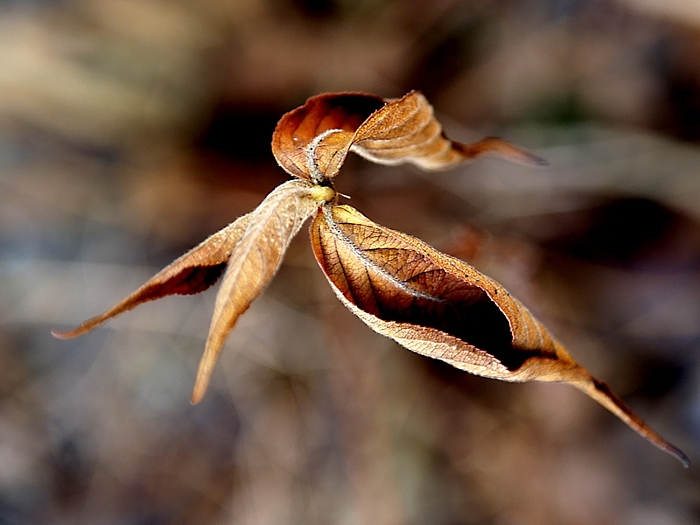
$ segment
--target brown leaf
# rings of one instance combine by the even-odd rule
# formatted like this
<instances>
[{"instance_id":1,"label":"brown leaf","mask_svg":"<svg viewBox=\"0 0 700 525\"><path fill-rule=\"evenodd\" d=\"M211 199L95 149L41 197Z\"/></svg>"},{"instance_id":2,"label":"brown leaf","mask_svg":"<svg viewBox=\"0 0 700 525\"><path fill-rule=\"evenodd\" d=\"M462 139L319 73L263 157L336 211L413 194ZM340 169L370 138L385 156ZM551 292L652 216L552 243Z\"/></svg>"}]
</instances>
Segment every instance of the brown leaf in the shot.
<instances>
[{"instance_id":1,"label":"brown leaf","mask_svg":"<svg viewBox=\"0 0 700 525\"><path fill-rule=\"evenodd\" d=\"M88 320L74 330L63 332L52 332L55 337L69 338L81 335L116 316L145 302L174 294L194 294L207 289L217 281L228 264L217 299L204 354L201 360L192 397L192 403L198 402L204 395L212 370L227 336L237 319L263 290L278 269L287 246L304 221L316 211L320 203L332 199L335 194L331 188L316 186L306 181L293 180L280 185L252 212L242 217L209 238L160 272L135 292L102 314Z\"/></svg>"},{"instance_id":2,"label":"brown leaf","mask_svg":"<svg viewBox=\"0 0 700 525\"><path fill-rule=\"evenodd\" d=\"M554 381L572 384L600 403L656 446L672 454L687 466L687 457L653 430L602 383L595 379L569 355L563 347L530 312L501 286L462 261L439 252L418 239L373 223L352 207L327 204L312 223L310 233L315 256L338 297L349 309L375 331L422 355L442 360L458 368L482 376L508 381Z\"/></svg>"},{"instance_id":3,"label":"brown leaf","mask_svg":"<svg viewBox=\"0 0 700 525\"><path fill-rule=\"evenodd\" d=\"M176 294L184 295L195 294L205 290L214 284L223 273L231 252L246 231L252 214L246 214L210 237L163 269L132 294L103 313L85 321L77 328L66 332L52 331L53 336L64 339L76 337L85 333L113 318L145 302Z\"/></svg>"},{"instance_id":4,"label":"brown leaf","mask_svg":"<svg viewBox=\"0 0 700 525\"><path fill-rule=\"evenodd\" d=\"M279 165L290 174L296 177L314 180L309 167L307 148L312 141L324 133L333 130L346 132L341 137L351 139L355 130L375 111L384 105L384 99L375 95L360 93L326 93L309 98L305 104L283 115L275 128L272 139L272 152ZM337 173L347 153L346 141L341 139L335 147L335 152L343 152L333 163L329 159L320 172Z\"/></svg>"},{"instance_id":5,"label":"brown leaf","mask_svg":"<svg viewBox=\"0 0 700 525\"><path fill-rule=\"evenodd\" d=\"M292 180L281 185L271 192L251 215L248 228L233 252L216 299L214 311L204 353L200 361L191 401L198 404L205 392L212 372L227 336L238 318L260 294L277 271L289 244L303 223L318 209L319 203L333 198L335 194L332 189L318 186L306 181Z\"/></svg>"},{"instance_id":6,"label":"brown leaf","mask_svg":"<svg viewBox=\"0 0 700 525\"><path fill-rule=\"evenodd\" d=\"M374 162L391 165L411 163L425 170L445 170L488 153L496 153L512 160L533 164L547 164L542 158L499 138L488 137L471 144L464 144L448 139L436 118L432 107L424 96L419 91L412 91L400 99L389 102L381 109L374 113L358 128L352 141L352 151Z\"/></svg>"},{"instance_id":7,"label":"brown leaf","mask_svg":"<svg viewBox=\"0 0 700 525\"><path fill-rule=\"evenodd\" d=\"M497 153L510 159L533 164L545 164L543 159L500 138L488 137L472 144L465 144L449 140L434 115L433 108L420 92L412 91L400 99L385 102L377 96L355 93L326 94L310 98L304 105L283 116L273 133L272 150L277 161L289 174L318 182L335 177L343 163L348 151L352 151L374 162L392 165L411 163L425 170L444 170L488 153Z\"/></svg>"},{"instance_id":8,"label":"brown leaf","mask_svg":"<svg viewBox=\"0 0 700 525\"><path fill-rule=\"evenodd\" d=\"M261 293L278 269L287 247L303 222L322 206L323 213L316 215L310 230L315 256L340 300L375 331L392 338L409 349L479 375L509 381L559 381L572 384L610 410L653 444L677 457L686 467L689 462L684 454L653 431L604 385L579 366L527 309L498 284L456 258L442 254L416 238L377 225L349 206L334 206L336 195L330 184L351 150L373 161L386 164L412 163L426 170L446 169L486 153L499 153L511 159L540 164L540 158L498 138L487 138L469 145L448 140L425 97L413 91L402 98L387 102L376 96L359 93L325 94L310 98L305 105L284 115L273 133L272 148L276 160L288 172L299 179L280 185L251 213L236 220L164 269L126 299L71 331L52 333L59 338L75 337L144 302L169 295L197 293L213 285L227 267L217 298L208 336L191 399L194 404L202 399L224 342L238 318Z\"/></svg>"}]
</instances>

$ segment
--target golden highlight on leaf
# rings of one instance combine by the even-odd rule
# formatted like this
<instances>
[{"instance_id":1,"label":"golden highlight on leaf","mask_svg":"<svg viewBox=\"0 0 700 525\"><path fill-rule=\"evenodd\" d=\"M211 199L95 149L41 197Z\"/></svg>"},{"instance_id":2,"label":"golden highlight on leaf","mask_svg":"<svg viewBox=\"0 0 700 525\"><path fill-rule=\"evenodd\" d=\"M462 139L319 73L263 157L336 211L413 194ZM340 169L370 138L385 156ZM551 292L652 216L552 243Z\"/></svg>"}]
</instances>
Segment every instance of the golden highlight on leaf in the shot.
<instances>
[{"instance_id":1,"label":"golden highlight on leaf","mask_svg":"<svg viewBox=\"0 0 700 525\"><path fill-rule=\"evenodd\" d=\"M350 206L333 206L328 204L312 222L310 233L315 257L339 299L372 329L417 353L444 361L458 368L481 376L508 381L552 381L570 383L603 405L656 446L672 454L687 466L687 457L648 426L602 383L596 380L568 354L564 348L528 310L497 283L462 261L438 251L418 239L374 223Z\"/></svg>"},{"instance_id":2,"label":"golden highlight on leaf","mask_svg":"<svg viewBox=\"0 0 700 525\"><path fill-rule=\"evenodd\" d=\"M420 92L412 91L400 99L389 102L381 109L372 114L358 129L352 141L351 151L377 163L392 165L411 163L425 170L445 170L488 153L497 153L509 159L536 165L547 164L542 158L499 138L489 137L472 144L465 144L450 140L445 135L441 126L435 117L432 106Z\"/></svg>"},{"instance_id":3,"label":"golden highlight on leaf","mask_svg":"<svg viewBox=\"0 0 700 525\"><path fill-rule=\"evenodd\" d=\"M439 359L467 372L504 381L556 381L572 384L605 407L645 438L689 466L688 458L649 427L603 383L595 379L569 356L566 350L526 308L497 283L464 262L440 252L414 237L377 225L350 206L338 206L332 183L350 151L381 164L411 163L425 170L444 170L491 152L529 164L544 164L541 158L499 138L489 137L468 145L447 139L424 95L415 91L391 102L374 95L359 93L326 93L311 98L302 106L282 116L272 136L272 153L281 167L295 178L273 190L253 212L241 217L165 268L132 294L103 313L66 332L51 332L58 338L75 337L144 302L175 294L194 294L209 288L223 275L191 399L194 404L203 398L216 362L231 328L276 274L289 243L307 219L314 216L309 232L315 257L340 301L371 328L419 354Z\"/></svg>"}]
</instances>

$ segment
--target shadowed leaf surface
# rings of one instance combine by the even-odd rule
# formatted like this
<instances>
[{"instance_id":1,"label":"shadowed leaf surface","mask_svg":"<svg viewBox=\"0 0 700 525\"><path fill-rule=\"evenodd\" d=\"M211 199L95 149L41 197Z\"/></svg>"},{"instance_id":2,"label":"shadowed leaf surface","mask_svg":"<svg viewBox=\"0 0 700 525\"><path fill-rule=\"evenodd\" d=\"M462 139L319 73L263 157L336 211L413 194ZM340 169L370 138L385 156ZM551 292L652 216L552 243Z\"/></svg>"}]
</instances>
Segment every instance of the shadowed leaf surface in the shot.
<instances>
[{"instance_id":1,"label":"shadowed leaf surface","mask_svg":"<svg viewBox=\"0 0 700 525\"><path fill-rule=\"evenodd\" d=\"M356 93L326 93L309 98L305 104L283 115L276 127L272 137L272 152L279 165L291 175L305 179L312 179L307 162L307 147L316 137L331 130L342 130L344 138L351 139L355 130L375 111L384 105L384 99L375 95ZM334 149L343 152L332 169L336 174L344 160L349 144L342 140ZM327 165L321 170L324 174L330 169Z\"/></svg>"},{"instance_id":2,"label":"shadowed leaf surface","mask_svg":"<svg viewBox=\"0 0 700 525\"><path fill-rule=\"evenodd\" d=\"M687 467L688 461L684 454L652 430L603 383L595 379L571 358L564 348L528 310L497 283L462 261L438 251L418 239L373 223L352 207L326 205L311 225L311 240L316 258L337 295L349 309L375 331L420 354L439 359L468 372L487 377L509 381L553 381L570 383L606 407L631 427L658 447L674 455Z\"/></svg>"}]
</instances>

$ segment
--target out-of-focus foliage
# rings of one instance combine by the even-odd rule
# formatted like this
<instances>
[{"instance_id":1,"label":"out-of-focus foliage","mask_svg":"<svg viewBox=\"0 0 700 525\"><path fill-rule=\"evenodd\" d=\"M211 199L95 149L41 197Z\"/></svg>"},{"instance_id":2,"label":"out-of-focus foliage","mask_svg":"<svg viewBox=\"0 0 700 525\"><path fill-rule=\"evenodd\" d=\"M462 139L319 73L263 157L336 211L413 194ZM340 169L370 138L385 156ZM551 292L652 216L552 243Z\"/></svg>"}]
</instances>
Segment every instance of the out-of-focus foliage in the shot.
<instances>
[{"instance_id":1,"label":"out-of-focus foliage","mask_svg":"<svg viewBox=\"0 0 700 525\"><path fill-rule=\"evenodd\" d=\"M673 2L664 10L645 0L595 1L241 1L87 0L32 2L18 0L0 4L0 519L10 523L305 523L692 524L700 509L700 86L700 23L694 1ZM355 89L397 97L411 89L423 89L453 138L466 141L493 133L538 151L552 166L539 171L489 158L451 172L427 175L410 168L390 169L355 160L346 165L337 189L354 195L351 203L380 223L418 236L497 278L539 316L589 370L614 386L647 421L686 451L696 464L685 471L576 391L554 385L508 385L470 376L404 351L357 322L331 295L303 238L293 244L271 288L241 318L203 404L189 406L189 391L213 306L213 294L173 298L147 305L93 334L69 343L52 340L49 329L70 326L112 304L207 235L254 207L286 175L275 164L268 145L276 120L312 93Z\"/></svg>"}]
</instances>

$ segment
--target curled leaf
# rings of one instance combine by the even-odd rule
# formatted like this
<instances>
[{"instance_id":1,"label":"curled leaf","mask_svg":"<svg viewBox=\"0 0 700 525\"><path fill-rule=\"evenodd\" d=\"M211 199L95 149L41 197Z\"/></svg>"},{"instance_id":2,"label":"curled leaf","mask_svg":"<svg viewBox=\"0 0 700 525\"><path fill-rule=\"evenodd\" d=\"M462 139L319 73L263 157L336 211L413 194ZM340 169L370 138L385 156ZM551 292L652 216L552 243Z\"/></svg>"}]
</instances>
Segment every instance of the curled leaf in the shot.
<instances>
[{"instance_id":1,"label":"curled leaf","mask_svg":"<svg viewBox=\"0 0 700 525\"><path fill-rule=\"evenodd\" d=\"M350 150L374 162L391 165L411 163L425 170L444 170L486 154L496 153L512 160L533 164L545 164L543 159L500 138L488 137L469 145L448 139L427 100L419 91L412 91L400 99L385 101L373 95L353 93L326 94L310 98L304 105L283 116L273 133L272 150L277 161L290 175L318 182L335 177Z\"/></svg>"},{"instance_id":2,"label":"curled leaf","mask_svg":"<svg viewBox=\"0 0 700 525\"><path fill-rule=\"evenodd\" d=\"M304 179L314 180L309 169L308 146L321 135L331 130L345 132L343 138L352 139L355 130L375 111L384 105L384 99L375 95L360 93L326 93L309 98L305 104L283 115L273 132L272 141L272 152L279 165L292 176ZM336 174L343 162L349 146L344 140L339 140L332 149L341 155L330 155L335 161L328 160L322 171Z\"/></svg>"},{"instance_id":3,"label":"curled leaf","mask_svg":"<svg viewBox=\"0 0 700 525\"><path fill-rule=\"evenodd\" d=\"M420 240L374 223L350 206L333 206L328 204L312 223L310 233L315 257L339 299L372 329L393 339L406 348L426 356L442 360L458 368L482 376L508 381L554 381L572 384L607 408L650 442L688 464L687 457L650 428L603 383L595 379L567 353L563 347L529 311L497 283L460 260L441 253Z\"/></svg>"},{"instance_id":4,"label":"curled leaf","mask_svg":"<svg viewBox=\"0 0 700 525\"><path fill-rule=\"evenodd\" d=\"M512 160L533 164L546 164L543 159L500 138L488 137L470 145L450 140L444 133L442 127L435 117L433 109L425 97L419 91L412 91L400 99L389 102L382 108L374 113L358 128L352 141L351 150L373 162L391 165L411 163L425 170L445 170L488 153L496 153Z\"/></svg>"}]
</instances>

